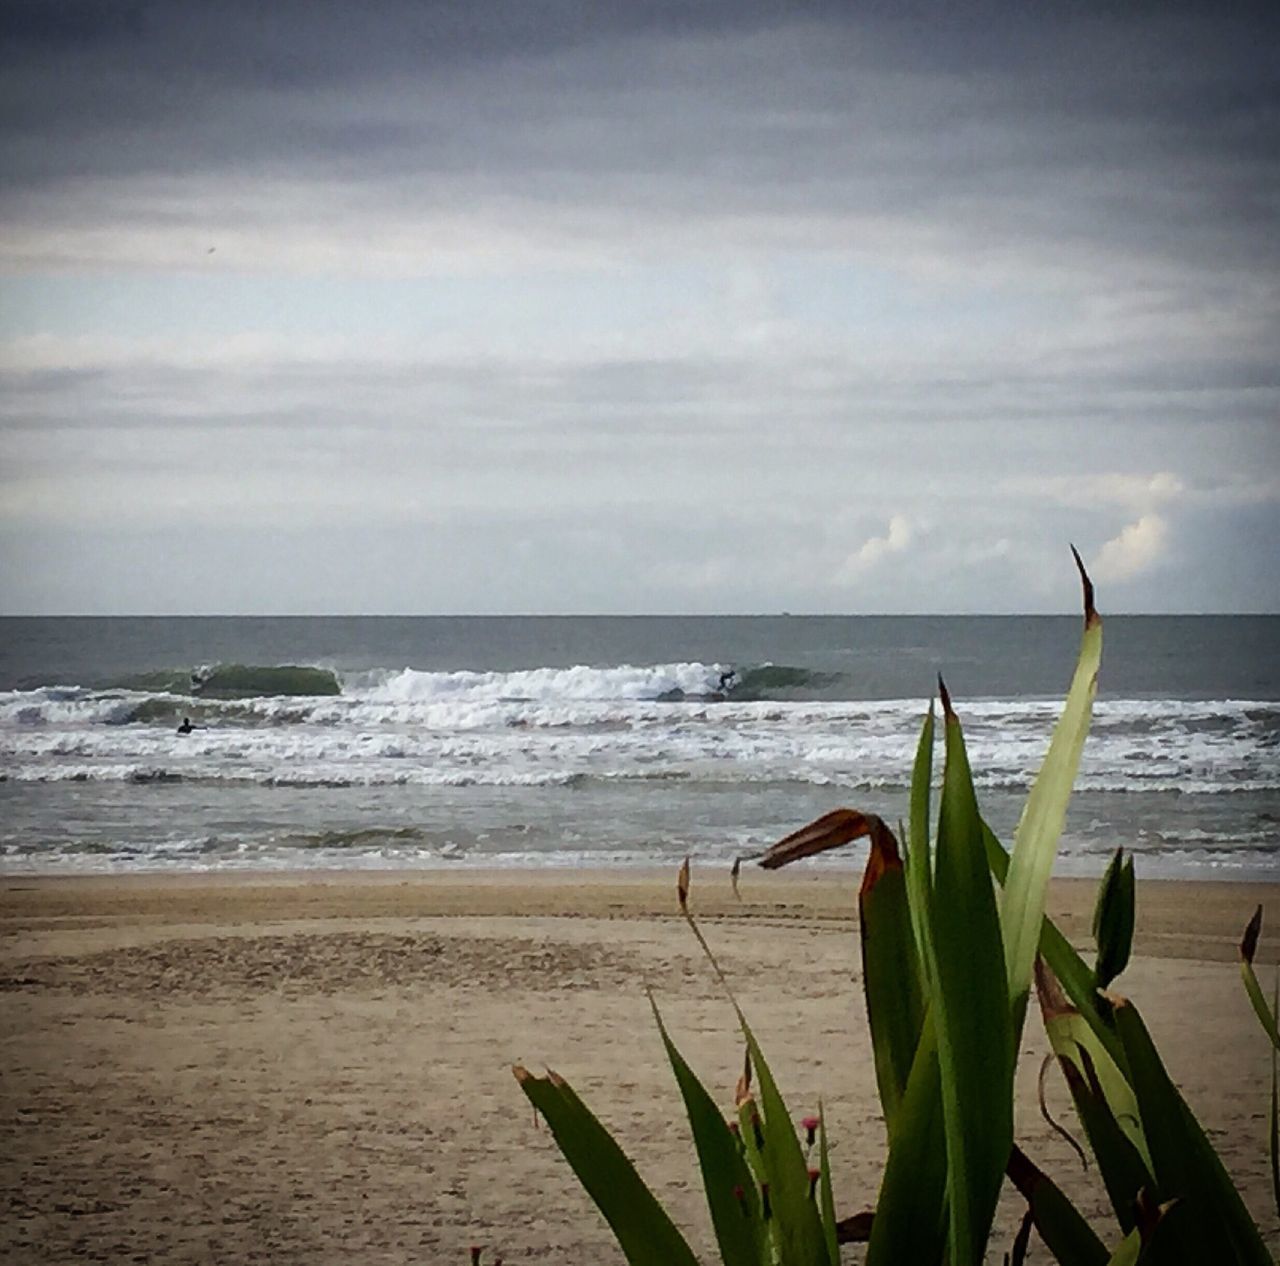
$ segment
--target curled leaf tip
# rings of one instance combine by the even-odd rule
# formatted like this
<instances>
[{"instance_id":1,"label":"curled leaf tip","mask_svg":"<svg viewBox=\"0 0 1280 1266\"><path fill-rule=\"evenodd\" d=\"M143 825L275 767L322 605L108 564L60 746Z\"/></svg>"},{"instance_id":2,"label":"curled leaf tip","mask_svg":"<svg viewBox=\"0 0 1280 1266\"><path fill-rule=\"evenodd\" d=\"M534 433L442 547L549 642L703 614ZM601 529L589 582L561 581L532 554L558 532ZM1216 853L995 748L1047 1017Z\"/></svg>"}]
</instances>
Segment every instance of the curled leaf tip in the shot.
<instances>
[{"instance_id":1,"label":"curled leaf tip","mask_svg":"<svg viewBox=\"0 0 1280 1266\"><path fill-rule=\"evenodd\" d=\"M678 901L682 912L687 912L687 906L690 883L690 859L686 856L678 872L677 889Z\"/></svg>"},{"instance_id":2,"label":"curled leaf tip","mask_svg":"<svg viewBox=\"0 0 1280 1266\"><path fill-rule=\"evenodd\" d=\"M512 1067L512 1071L515 1078L519 1083L523 1084L532 1079L532 1074L523 1066L515 1063Z\"/></svg>"},{"instance_id":3,"label":"curled leaf tip","mask_svg":"<svg viewBox=\"0 0 1280 1266\"><path fill-rule=\"evenodd\" d=\"M1253 964L1260 935L1262 920L1262 905L1259 904L1248 924L1240 943L1240 952L1242 960L1247 964Z\"/></svg>"},{"instance_id":4,"label":"curled leaf tip","mask_svg":"<svg viewBox=\"0 0 1280 1266\"><path fill-rule=\"evenodd\" d=\"M1100 618L1094 604L1094 588L1080 555L1075 546L1071 544L1070 548L1082 581L1084 613L1086 627L1091 627L1099 622Z\"/></svg>"},{"instance_id":5,"label":"curled leaf tip","mask_svg":"<svg viewBox=\"0 0 1280 1266\"><path fill-rule=\"evenodd\" d=\"M1038 1076L1037 1091L1041 1116L1050 1127L1071 1146L1079 1158L1083 1168L1087 1171L1089 1166L1085 1150L1070 1132L1052 1116L1047 1103L1046 1084L1046 1074L1055 1061L1055 1056L1051 1052L1043 1058Z\"/></svg>"},{"instance_id":6,"label":"curled leaf tip","mask_svg":"<svg viewBox=\"0 0 1280 1266\"><path fill-rule=\"evenodd\" d=\"M880 818L867 814L871 844L860 890L860 897L867 897L887 872L893 870L902 871L903 865L896 838Z\"/></svg>"}]
</instances>

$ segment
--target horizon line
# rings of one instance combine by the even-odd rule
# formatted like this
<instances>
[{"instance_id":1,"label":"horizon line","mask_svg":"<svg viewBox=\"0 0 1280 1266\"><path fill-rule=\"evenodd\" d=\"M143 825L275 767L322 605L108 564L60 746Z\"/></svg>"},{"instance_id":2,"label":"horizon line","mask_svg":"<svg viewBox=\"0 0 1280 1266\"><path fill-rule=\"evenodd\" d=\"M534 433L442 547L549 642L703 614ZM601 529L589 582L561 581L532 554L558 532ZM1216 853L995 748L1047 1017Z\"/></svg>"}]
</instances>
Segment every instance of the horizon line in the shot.
<instances>
[{"instance_id":1,"label":"horizon line","mask_svg":"<svg viewBox=\"0 0 1280 1266\"><path fill-rule=\"evenodd\" d=\"M0 612L0 620L33 619L445 619L834 619L1068 618L1081 616L1078 609L1059 611L882 611L856 612L828 611L741 611L695 612L683 611L585 612L224 612ZM1274 618L1280 616L1279 610L1103 611L1102 618L1177 618L1226 617Z\"/></svg>"}]
</instances>

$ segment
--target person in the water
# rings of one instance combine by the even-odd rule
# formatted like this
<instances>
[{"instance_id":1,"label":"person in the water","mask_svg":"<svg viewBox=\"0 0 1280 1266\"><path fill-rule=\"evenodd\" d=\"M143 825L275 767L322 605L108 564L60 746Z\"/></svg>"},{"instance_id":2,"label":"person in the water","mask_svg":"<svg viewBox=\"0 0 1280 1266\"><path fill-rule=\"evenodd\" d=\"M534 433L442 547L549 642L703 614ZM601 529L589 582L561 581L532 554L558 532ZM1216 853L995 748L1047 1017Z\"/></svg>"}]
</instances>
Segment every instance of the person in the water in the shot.
<instances>
[{"instance_id":1,"label":"person in the water","mask_svg":"<svg viewBox=\"0 0 1280 1266\"><path fill-rule=\"evenodd\" d=\"M720 674L718 688L720 692L726 693L733 688L737 675L736 669L732 667Z\"/></svg>"},{"instance_id":2,"label":"person in the water","mask_svg":"<svg viewBox=\"0 0 1280 1266\"><path fill-rule=\"evenodd\" d=\"M184 716L181 723L177 728L177 733L183 735L191 733L196 727L193 725L189 716Z\"/></svg>"}]
</instances>

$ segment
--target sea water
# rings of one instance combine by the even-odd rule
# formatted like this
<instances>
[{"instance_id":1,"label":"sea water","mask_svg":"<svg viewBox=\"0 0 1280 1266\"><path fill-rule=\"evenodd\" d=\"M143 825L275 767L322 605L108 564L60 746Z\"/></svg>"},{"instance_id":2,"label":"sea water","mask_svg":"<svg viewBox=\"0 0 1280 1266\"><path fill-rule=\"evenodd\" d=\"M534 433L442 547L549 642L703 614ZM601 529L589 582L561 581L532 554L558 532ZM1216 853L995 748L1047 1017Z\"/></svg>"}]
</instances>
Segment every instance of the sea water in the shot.
<instances>
[{"instance_id":1,"label":"sea water","mask_svg":"<svg viewBox=\"0 0 1280 1266\"><path fill-rule=\"evenodd\" d=\"M896 821L907 813L906 781L921 719L942 673L963 721L983 811L1007 840L1044 751L1073 666L1081 622L1073 617L782 617L303 618L7 618L0 621L0 869L10 873L90 870L672 864L687 854L717 863L761 848L821 813L848 804ZM1063 842L1060 871L1095 874L1118 844L1134 849L1143 873L1258 878L1280 871L1280 617L1109 617L1100 690ZM829 864L858 864L857 849Z\"/></svg>"}]
</instances>

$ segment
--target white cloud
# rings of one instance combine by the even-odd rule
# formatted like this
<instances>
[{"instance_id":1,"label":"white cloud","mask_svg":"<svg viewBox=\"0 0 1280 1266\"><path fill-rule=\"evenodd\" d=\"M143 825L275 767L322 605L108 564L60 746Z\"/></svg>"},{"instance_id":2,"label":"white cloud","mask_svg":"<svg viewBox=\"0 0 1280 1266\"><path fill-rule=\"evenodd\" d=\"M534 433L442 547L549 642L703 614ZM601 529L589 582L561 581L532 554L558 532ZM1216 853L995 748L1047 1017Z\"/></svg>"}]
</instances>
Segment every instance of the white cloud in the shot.
<instances>
[{"instance_id":1,"label":"white cloud","mask_svg":"<svg viewBox=\"0 0 1280 1266\"><path fill-rule=\"evenodd\" d=\"M1170 536L1169 508L1186 500L1190 491L1181 477L1173 471L1163 470L1147 474L1110 472L1072 477L1027 478L1013 482L1020 492L1031 492L1047 502L1071 509L1092 512L1122 510L1129 520L1115 536L1104 542L1090 567L1098 581L1124 581L1147 572L1164 557Z\"/></svg>"},{"instance_id":2,"label":"white cloud","mask_svg":"<svg viewBox=\"0 0 1280 1266\"><path fill-rule=\"evenodd\" d=\"M1010 558L1013 553L1013 545L1009 538L1001 537L993 541L977 541L968 546L963 553L963 558L966 565L975 566L997 560Z\"/></svg>"},{"instance_id":3,"label":"white cloud","mask_svg":"<svg viewBox=\"0 0 1280 1266\"><path fill-rule=\"evenodd\" d=\"M1093 509L1118 506L1134 511L1154 509L1184 495L1187 489L1183 479L1175 472L1164 470L1148 474L1132 474L1112 471L1095 474L1026 477L1007 480L1005 486L1012 493L1040 498L1065 507Z\"/></svg>"},{"instance_id":4,"label":"white cloud","mask_svg":"<svg viewBox=\"0 0 1280 1266\"><path fill-rule=\"evenodd\" d=\"M837 574L837 582L841 583L859 576L876 566L887 557L901 553L909 548L916 535L912 522L905 515L895 514L890 518L885 535L870 537L855 551L848 556Z\"/></svg>"},{"instance_id":5,"label":"white cloud","mask_svg":"<svg viewBox=\"0 0 1280 1266\"><path fill-rule=\"evenodd\" d=\"M1160 514L1149 513L1126 525L1117 536L1104 543L1091 569L1099 580L1124 580L1147 571L1163 557L1168 536L1168 523Z\"/></svg>"}]
</instances>

